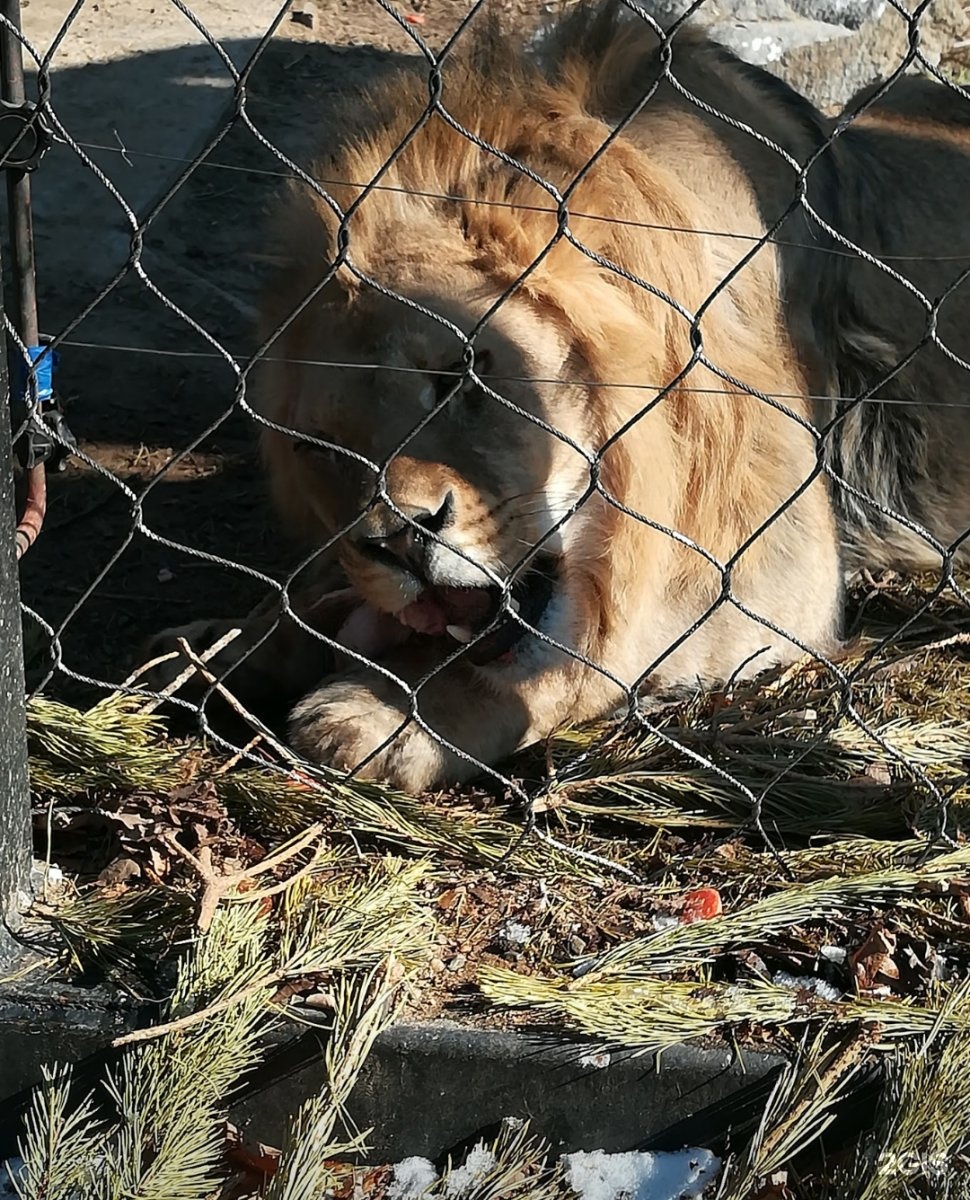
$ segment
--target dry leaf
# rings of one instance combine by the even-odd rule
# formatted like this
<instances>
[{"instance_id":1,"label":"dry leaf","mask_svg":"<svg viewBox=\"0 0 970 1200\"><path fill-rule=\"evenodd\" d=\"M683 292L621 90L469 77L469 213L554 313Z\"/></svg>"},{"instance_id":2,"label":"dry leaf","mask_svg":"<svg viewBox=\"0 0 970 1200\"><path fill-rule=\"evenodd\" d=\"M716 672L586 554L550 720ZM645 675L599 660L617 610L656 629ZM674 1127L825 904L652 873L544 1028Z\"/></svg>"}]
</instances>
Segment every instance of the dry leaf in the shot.
<instances>
[{"instance_id":1,"label":"dry leaf","mask_svg":"<svg viewBox=\"0 0 970 1200\"><path fill-rule=\"evenodd\" d=\"M224 1156L228 1165L241 1176L230 1194L240 1198L255 1193L261 1193L267 1182L274 1174L277 1168L281 1150L259 1143L254 1148L245 1143L242 1132L235 1126L227 1122L225 1128Z\"/></svg>"},{"instance_id":2,"label":"dry leaf","mask_svg":"<svg viewBox=\"0 0 970 1200\"><path fill-rule=\"evenodd\" d=\"M852 954L852 964L859 991L871 991L882 983L899 981L899 969L893 957L897 947L897 939L894 933L878 925L872 929L865 943Z\"/></svg>"},{"instance_id":3,"label":"dry leaf","mask_svg":"<svg viewBox=\"0 0 970 1200\"><path fill-rule=\"evenodd\" d=\"M453 909L464 896L465 889L461 887L449 888L438 896L437 901L438 907L445 911L449 911Z\"/></svg>"}]
</instances>

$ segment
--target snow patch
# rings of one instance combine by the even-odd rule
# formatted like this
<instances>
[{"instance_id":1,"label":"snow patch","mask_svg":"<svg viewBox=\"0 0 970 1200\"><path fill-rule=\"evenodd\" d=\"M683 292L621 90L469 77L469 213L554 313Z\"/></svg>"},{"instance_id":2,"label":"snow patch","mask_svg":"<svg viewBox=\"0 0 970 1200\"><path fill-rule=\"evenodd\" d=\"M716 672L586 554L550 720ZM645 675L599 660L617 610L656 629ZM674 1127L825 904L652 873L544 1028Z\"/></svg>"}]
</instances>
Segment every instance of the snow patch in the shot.
<instances>
[{"instance_id":1,"label":"snow patch","mask_svg":"<svg viewBox=\"0 0 970 1200\"><path fill-rule=\"evenodd\" d=\"M820 947L818 952L820 957L839 965L846 963L848 956L848 952L846 948L833 945L824 945Z\"/></svg>"},{"instance_id":2,"label":"snow patch","mask_svg":"<svg viewBox=\"0 0 970 1200\"><path fill-rule=\"evenodd\" d=\"M582 1055L578 1060L581 1067L591 1070L600 1070L609 1066L611 1062L611 1054L607 1051L601 1051L599 1052L589 1052Z\"/></svg>"},{"instance_id":3,"label":"snow patch","mask_svg":"<svg viewBox=\"0 0 970 1200\"><path fill-rule=\"evenodd\" d=\"M433 1165L428 1159L416 1156L407 1158L394 1165L392 1176L387 1189L388 1200L418 1200L439 1178Z\"/></svg>"},{"instance_id":4,"label":"snow patch","mask_svg":"<svg viewBox=\"0 0 970 1200\"><path fill-rule=\"evenodd\" d=\"M786 972L778 972L773 977L773 984L795 991L804 990L813 993L821 999L831 1002L837 1002L842 999L843 991L822 978L814 976L796 976Z\"/></svg>"},{"instance_id":5,"label":"snow patch","mask_svg":"<svg viewBox=\"0 0 970 1200\"><path fill-rule=\"evenodd\" d=\"M710 1150L694 1148L674 1153L648 1153L644 1152L610 1153L600 1150L573 1153L562 1157L567 1182L578 1200L702 1200L705 1192L719 1177L721 1162ZM426 1200L430 1193L456 1200L473 1195L497 1166L496 1158L484 1144L480 1143L471 1150L462 1166L456 1168L440 1181L432 1163L426 1158L412 1157L395 1164L387 1191L388 1200ZM0 1200L15 1194L0 1192Z\"/></svg>"},{"instance_id":6,"label":"snow patch","mask_svg":"<svg viewBox=\"0 0 970 1200\"><path fill-rule=\"evenodd\" d=\"M609 1154L601 1150L574 1153L563 1157L569 1184L580 1200L700 1200L709 1184L715 1181L720 1170L720 1160L707 1149L690 1149L674 1153L655 1153L636 1152Z\"/></svg>"},{"instance_id":7,"label":"snow patch","mask_svg":"<svg viewBox=\"0 0 970 1200\"><path fill-rule=\"evenodd\" d=\"M458 1198L465 1196L484 1180L487 1175L495 1169L497 1161L493 1153L480 1143L471 1150L462 1166L451 1171L445 1180L444 1196Z\"/></svg>"},{"instance_id":8,"label":"snow patch","mask_svg":"<svg viewBox=\"0 0 970 1200\"><path fill-rule=\"evenodd\" d=\"M510 947L520 948L528 945L533 935L532 928L520 922L508 920L499 928L498 935L500 940Z\"/></svg>"}]
</instances>

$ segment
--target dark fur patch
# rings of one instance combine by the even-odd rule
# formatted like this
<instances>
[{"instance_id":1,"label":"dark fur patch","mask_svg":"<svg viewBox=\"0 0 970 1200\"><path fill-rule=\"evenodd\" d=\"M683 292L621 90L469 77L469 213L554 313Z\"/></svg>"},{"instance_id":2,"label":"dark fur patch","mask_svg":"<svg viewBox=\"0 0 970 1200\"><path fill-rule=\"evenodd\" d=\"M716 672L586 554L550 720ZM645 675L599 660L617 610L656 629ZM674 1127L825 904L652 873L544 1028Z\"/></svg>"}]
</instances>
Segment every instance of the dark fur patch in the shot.
<instances>
[{"instance_id":1,"label":"dark fur patch","mask_svg":"<svg viewBox=\"0 0 970 1200\"><path fill-rule=\"evenodd\" d=\"M897 523L891 514L904 514L910 521L925 523L921 494L926 484L928 435L924 418L902 386L890 386L877 390L873 400L837 401L833 410L839 422L827 444L829 465L836 476L861 494L833 484L833 498L841 523L851 541L853 530L865 530L883 536ZM844 396L864 397L887 374L887 365L843 343L839 359L838 386Z\"/></svg>"},{"instance_id":2,"label":"dark fur patch","mask_svg":"<svg viewBox=\"0 0 970 1200\"><path fill-rule=\"evenodd\" d=\"M922 76L904 75L894 81L867 111L874 113L885 112L912 119L944 123L964 127L970 126L970 90L956 84L946 85ZM852 114L873 99L885 85L879 81L858 91L844 107L842 115Z\"/></svg>"}]
</instances>

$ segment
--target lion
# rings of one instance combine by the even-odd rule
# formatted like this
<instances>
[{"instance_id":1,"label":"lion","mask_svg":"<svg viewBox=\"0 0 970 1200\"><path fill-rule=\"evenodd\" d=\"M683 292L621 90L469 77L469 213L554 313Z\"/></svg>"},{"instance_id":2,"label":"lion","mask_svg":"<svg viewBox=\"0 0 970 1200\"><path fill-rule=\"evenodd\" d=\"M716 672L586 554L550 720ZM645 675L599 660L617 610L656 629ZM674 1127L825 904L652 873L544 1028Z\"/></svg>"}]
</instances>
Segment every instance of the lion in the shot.
<instances>
[{"instance_id":1,"label":"lion","mask_svg":"<svg viewBox=\"0 0 970 1200\"><path fill-rule=\"evenodd\" d=\"M961 391L953 356L968 339L957 302L939 316L953 351L924 348L892 374L927 322L911 290L848 251L847 244L898 255L911 243L960 249L969 237L938 197L970 184L963 150L884 130L874 111L860 128L841 131L786 85L687 28L671 38L673 83L658 33L618 3L581 4L562 19L534 56L491 28L464 57L450 55L441 67L441 104L429 112L427 64L402 69L368 95L358 129L310 170L328 189L295 182L279 211L280 265L265 297L257 407L268 474L283 519L315 551L312 571L281 613L275 596L242 624L243 636L212 662L238 695L285 697L290 744L306 758L414 793L466 780L560 728L756 676L810 655L825 659L840 653L844 583L860 570L940 568L970 522L964 411L930 406ZM911 280L931 298L941 293L941 263L906 264ZM232 622L199 622L180 631L197 645L216 636ZM845 402L863 391L906 404ZM941 160L932 177L918 163Z\"/></svg>"}]
</instances>

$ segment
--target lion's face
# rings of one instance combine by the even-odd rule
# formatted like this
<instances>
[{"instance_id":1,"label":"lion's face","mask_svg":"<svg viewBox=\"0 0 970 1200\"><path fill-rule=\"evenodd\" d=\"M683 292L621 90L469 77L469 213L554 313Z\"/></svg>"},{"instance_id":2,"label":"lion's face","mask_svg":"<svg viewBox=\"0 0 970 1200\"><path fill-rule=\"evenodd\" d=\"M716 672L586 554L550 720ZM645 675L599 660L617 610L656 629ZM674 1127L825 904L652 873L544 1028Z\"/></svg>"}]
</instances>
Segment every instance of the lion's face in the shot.
<instances>
[{"instance_id":1,"label":"lion's face","mask_svg":"<svg viewBox=\"0 0 970 1200\"><path fill-rule=\"evenodd\" d=\"M426 278L397 282L395 288L415 304L443 317L448 324L368 288L349 298L343 293L307 313L300 323L298 356L304 361L360 365L304 367L283 423L295 430L287 488L296 489L310 506L325 538L339 535L338 552L348 576L365 601L419 633L465 643L489 629L467 652L474 662L489 663L508 651L526 629L509 611L538 626L553 594L561 558L584 517L569 513L590 487L589 456L597 449L584 386L554 381L577 375L565 333L524 299L508 299L474 339L474 371L485 387L463 372L470 357L456 329L468 334L491 302L480 275L451 265L447 285Z\"/></svg>"}]
</instances>

